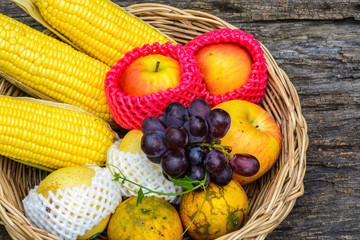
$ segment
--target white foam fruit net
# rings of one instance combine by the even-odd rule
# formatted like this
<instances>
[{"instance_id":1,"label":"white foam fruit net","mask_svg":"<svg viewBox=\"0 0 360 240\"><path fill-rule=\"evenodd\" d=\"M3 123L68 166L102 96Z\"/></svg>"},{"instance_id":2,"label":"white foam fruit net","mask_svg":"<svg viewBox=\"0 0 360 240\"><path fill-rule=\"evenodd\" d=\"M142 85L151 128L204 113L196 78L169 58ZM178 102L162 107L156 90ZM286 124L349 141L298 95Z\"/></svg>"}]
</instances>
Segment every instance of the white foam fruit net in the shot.
<instances>
[{"instance_id":1,"label":"white foam fruit net","mask_svg":"<svg viewBox=\"0 0 360 240\"><path fill-rule=\"evenodd\" d=\"M120 191L120 184L116 182L112 181L113 177L108 168L90 167L95 170L95 174L91 181L91 185L87 187L86 186L67 188L63 191L59 188L55 194L51 191L46 199L40 194L36 193L38 186L30 190L29 194L24 198L23 202L25 213L27 217L33 225L41 229L45 230L53 235L65 240L72 240L80 236L84 235L86 231L91 229L100 223L105 217L114 212L119 203L123 200Z\"/></svg>"},{"instance_id":2,"label":"white foam fruit net","mask_svg":"<svg viewBox=\"0 0 360 240\"><path fill-rule=\"evenodd\" d=\"M183 191L183 187L176 186L173 182L166 180L162 173L161 166L153 163L148 160L145 154L126 152L120 151L119 147L121 140L114 143L108 150L107 157L107 161L112 172L117 172L121 171L125 178L130 180L140 185L155 191L165 193L178 193ZM137 192L141 188L125 180L121 189L122 196L127 197L137 196ZM179 203L181 196L171 196L161 195L154 193L150 193L145 196L154 196L162 198L172 203ZM144 188L143 192L147 192Z\"/></svg>"}]
</instances>

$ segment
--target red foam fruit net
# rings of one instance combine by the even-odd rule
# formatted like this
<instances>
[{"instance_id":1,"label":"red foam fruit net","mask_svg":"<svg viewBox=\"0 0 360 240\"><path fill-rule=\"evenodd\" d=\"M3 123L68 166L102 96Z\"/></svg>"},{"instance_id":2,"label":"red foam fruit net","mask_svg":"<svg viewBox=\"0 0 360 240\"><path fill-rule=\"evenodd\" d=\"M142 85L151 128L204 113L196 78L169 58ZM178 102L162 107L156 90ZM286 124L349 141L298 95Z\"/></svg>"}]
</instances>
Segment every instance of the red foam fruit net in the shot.
<instances>
[{"instance_id":1,"label":"red foam fruit net","mask_svg":"<svg viewBox=\"0 0 360 240\"><path fill-rule=\"evenodd\" d=\"M158 43L151 45L147 44L140 48L136 48L129 52L112 67L106 75L105 82L105 90L108 104L113 118L120 126L126 129L140 129L142 121L147 117L152 116L157 117L161 115L168 104L172 102L178 102L187 107L191 101L205 94L206 88L204 83L194 56L186 51L181 44L174 45L169 42L162 45ZM151 54L159 54L176 59L179 63L180 67L180 83L177 87L154 93L140 97L125 94L119 86L119 81L125 69L133 62L140 57L144 57Z\"/></svg>"},{"instance_id":2,"label":"red foam fruit net","mask_svg":"<svg viewBox=\"0 0 360 240\"><path fill-rule=\"evenodd\" d=\"M254 103L258 103L262 100L267 84L267 73L266 60L263 55L263 51L259 42L250 34L238 29L226 29L217 29L196 37L184 46L193 56L202 47L214 43L228 42L233 43L237 43L243 46L249 52L253 59L252 70L250 74L250 77L246 84L235 90L224 94L216 95L210 94L207 90L202 98L206 99L212 108L213 107L223 102L237 99L249 101Z\"/></svg>"}]
</instances>

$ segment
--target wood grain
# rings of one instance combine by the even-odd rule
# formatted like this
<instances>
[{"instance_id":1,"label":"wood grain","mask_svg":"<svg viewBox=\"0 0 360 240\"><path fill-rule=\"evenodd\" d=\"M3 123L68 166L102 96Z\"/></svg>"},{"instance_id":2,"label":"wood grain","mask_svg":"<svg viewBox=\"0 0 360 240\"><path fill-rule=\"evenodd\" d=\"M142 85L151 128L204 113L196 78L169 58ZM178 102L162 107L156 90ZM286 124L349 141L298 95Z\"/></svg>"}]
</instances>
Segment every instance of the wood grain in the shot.
<instances>
[{"instance_id":1,"label":"wood grain","mask_svg":"<svg viewBox=\"0 0 360 240\"><path fill-rule=\"evenodd\" d=\"M267 239L360 239L360 78L360 1L327 1L323 0L307 1L232 1L228 0L224 1L207 0L203 1L174 0L148 1L156 2L180 8L199 10L213 14L246 31L251 33L268 48L280 66L289 76L298 92L301 101L303 113L308 123L310 143L307 153L307 172L305 178L305 194L297 200L296 205L284 222L269 235ZM0 0L0 12L16 19L38 30L44 29L10 0ZM2 225L0 229L0 239L10 239ZM114 1L122 6L128 6L131 2L124 1ZM131 1L132 4L145 1Z\"/></svg>"}]
</instances>

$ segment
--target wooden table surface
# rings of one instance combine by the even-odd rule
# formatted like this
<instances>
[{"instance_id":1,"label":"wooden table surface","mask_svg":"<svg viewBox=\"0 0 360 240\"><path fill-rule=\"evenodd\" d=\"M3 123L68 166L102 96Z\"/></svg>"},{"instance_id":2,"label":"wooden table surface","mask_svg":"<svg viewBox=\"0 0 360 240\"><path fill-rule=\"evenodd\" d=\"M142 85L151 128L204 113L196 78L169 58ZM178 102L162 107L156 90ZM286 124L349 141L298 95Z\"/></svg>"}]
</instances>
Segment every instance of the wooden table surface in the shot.
<instances>
[{"instance_id":1,"label":"wooden table surface","mask_svg":"<svg viewBox=\"0 0 360 240\"><path fill-rule=\"evenodd\" d=\"M228 0L224 1L212 0L161 0L147 2L156 2L180 8L193 9L211 13L252 34L267 47L282 69L287 73L298 92L301 102L303 114L307 121L310 143L307 153L307 170L304 181L306 194L299 198L289 216L269 235L267 239L360 239L360 2L356 0L338 1L321 0L293 1ZM9 0L0 0L0 12L16 19L38 30L45 30L42 26L30 17L19 7ZM0 239L11 239L2 225L0 231ZM125 6L143 1L117 1L118 5Z\"/></svg>"}]
</instances>

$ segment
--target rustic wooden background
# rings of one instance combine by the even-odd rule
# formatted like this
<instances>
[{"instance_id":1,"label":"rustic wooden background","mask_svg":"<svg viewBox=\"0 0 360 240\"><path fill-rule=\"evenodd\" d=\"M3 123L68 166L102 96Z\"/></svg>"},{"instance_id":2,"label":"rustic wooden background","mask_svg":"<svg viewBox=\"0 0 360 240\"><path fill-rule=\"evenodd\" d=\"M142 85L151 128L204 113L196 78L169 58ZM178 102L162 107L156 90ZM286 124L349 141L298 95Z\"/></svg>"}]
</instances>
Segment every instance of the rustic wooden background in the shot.
<instances>
[{"instance_id":1,"label":"rustic wooden background","mask_svg":"<svg viewBox=\"0 0 360 240\"><path fill-rule=\"evenodd\" d=\"M326 0L289 1L231 0L220 1L216 0L160 0L156 1L146 1L165 4L180 8L193 9L211 13L244 30L251 33L268 48L280 66L288 75L297 89L301 101L303 113L308 123L310 143L307 153L307 172L304 180L305 194L297 200L296 205L284 222L269 235L267 239L360 239L360 2L353 0L342 1ZM10 0L0 0L0 12L39 30L45 29L35 21ZM144 1L127 1L115 0L119 5L126 6ZM0 239L11 239L2 225L0 231Z\"/></svg>"}]
</instances>

